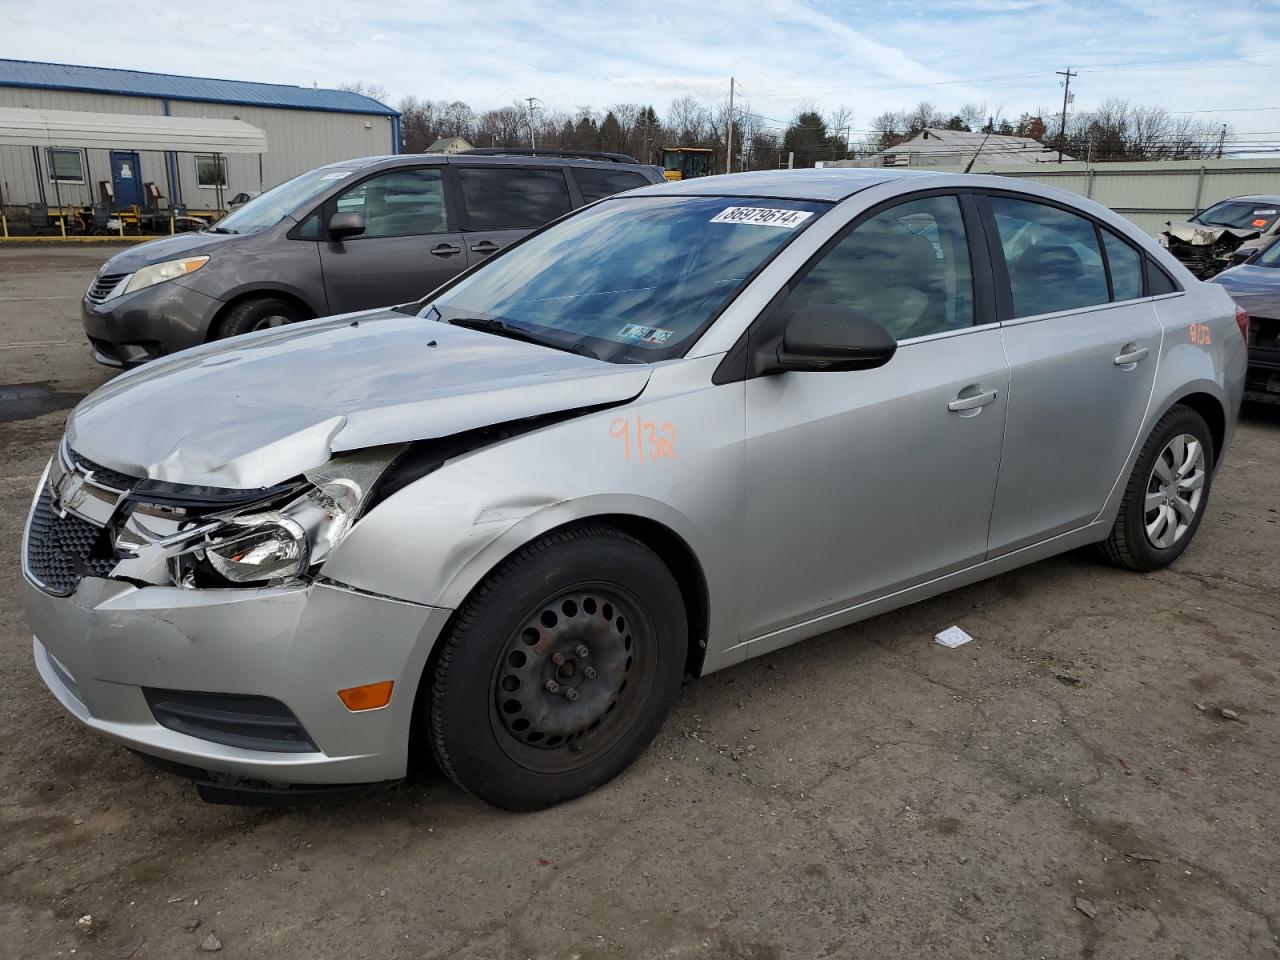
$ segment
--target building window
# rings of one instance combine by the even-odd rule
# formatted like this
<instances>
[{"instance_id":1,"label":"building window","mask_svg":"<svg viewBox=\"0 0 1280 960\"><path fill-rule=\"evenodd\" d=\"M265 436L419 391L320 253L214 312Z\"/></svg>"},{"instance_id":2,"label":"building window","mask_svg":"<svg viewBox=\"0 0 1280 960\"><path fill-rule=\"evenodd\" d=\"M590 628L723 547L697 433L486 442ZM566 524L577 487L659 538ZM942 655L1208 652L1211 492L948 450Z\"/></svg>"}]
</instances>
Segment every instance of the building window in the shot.
<instances>
[{"instance_id":1,"label":"building window","mask_svg":"<svg viewBox=\"0 0 1280 960\"><path fill-rule=\"evenodd\" d=\"M78 149L57 148L47 148L47 163L50 182L73 184L85 184L84 152Z\"/></svg>"},{"instance_id":2,"label":"building window","mask_svg":"<svg viewBox=\"0 0 1280 960\"><path fill-rule=\"evenodd\" d=\"M218 155L196 155L195 159L197 178L197 184L199 188L215 189L219 187L226 189L228 185L226 157Z\"/></svg>"}]
</instances>

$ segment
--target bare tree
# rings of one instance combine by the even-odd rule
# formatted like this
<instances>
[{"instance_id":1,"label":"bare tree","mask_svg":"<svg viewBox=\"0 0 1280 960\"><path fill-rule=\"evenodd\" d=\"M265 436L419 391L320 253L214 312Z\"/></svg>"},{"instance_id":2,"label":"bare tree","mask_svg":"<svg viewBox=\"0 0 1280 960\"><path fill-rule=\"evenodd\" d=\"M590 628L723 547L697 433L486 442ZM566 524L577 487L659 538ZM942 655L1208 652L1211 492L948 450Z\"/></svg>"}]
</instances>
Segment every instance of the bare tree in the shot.
<instances>
[{"instance_id":1,"label":"bare tree","mask_svg":"<svg viewBox=\"0 0 1280 960\"><path fill-rule=\"evenodd\" d=\"M362 81L354 81L343 83L338 85L337 89L361 95L383 103L389 102L390 94L386 88L378 84Z\"/></svg>"}]
</instances>

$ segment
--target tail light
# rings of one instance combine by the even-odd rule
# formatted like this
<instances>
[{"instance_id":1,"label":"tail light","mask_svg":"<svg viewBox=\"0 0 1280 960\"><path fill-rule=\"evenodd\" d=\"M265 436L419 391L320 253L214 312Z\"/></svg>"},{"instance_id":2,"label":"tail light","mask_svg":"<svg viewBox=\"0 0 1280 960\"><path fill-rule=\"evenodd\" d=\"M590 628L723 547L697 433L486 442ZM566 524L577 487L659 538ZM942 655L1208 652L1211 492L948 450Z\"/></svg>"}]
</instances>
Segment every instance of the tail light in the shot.
<instances>
[{"instance_id":1,"label":"tail light","mask_svg":"<svg viewBox=\"0 0 1280 960\"><path fill-rule=\"evenodd\" d=\"M1235 313L1235 318L1243 338L1248 342L1249 318L1249 314L1241 306L1236 306Z\"/></svg>"}]
</instances>

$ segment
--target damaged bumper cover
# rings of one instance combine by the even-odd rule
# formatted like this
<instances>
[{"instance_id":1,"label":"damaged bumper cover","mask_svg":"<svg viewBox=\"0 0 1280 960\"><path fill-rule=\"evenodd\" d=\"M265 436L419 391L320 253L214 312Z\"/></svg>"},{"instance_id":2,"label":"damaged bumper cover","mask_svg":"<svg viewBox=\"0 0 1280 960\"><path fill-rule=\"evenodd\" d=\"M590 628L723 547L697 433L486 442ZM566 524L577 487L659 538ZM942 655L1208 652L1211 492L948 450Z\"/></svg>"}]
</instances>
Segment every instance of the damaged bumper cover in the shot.
<instances>
[{"instance_id":1,"label":"damaged bumper cover","mask_svg":"<svg viewBox=\"0 0 1280 960\"><path fill-rule=\"evenodd\" d=\"M1188 221L1172 221L1167 223L1167 229L1161 234L1160 239L1170 252L1200 279L1208 279L1233 264L1236 251L1245 244L1261 237L1261 231L1257 229L1244 229L1195 223Z\"/></svg>"},{"instance_id":2,"label":"damaged bumper cover","mask_svg":"<svg viewBox=\"0 0 1280 960\"><path fill-rule=\"evenodd\" d=\"M381 597L322 582L300 586L212 590L137 585L89 576L67 597L51 596L26 579L23 594L39 675L63 706L86 726L136 751L203 770L280 784L365 783L403 778L408 766L406 731L428 651L451 611ZM149 691L192 691L272 699L286 707L304 733L308 750L263 742L256 746L220 742L218 718L210 713L202 730L199 716L181 731L161 723ZM394 680L392 701L382 709L351 713L338 697L337 690L385 679Z\"/></svg>"}]
</instances>

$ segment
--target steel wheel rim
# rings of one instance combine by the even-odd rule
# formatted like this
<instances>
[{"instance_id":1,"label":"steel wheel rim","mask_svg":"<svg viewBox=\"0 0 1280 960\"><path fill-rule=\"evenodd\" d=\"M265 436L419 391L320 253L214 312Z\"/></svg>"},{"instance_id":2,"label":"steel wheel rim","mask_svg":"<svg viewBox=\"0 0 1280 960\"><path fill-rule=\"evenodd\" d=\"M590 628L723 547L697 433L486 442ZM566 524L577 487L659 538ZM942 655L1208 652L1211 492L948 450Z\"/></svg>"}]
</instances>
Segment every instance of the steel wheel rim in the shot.
<instances>
[{"instance_id":1,"label":"steel wheel rim","mask_svg":"<svg viewBox=\"0 0 1280 960\"><path fill-rule=\"evenodd\" d=\"M1205 474L1205 456L1203 444L1191 434L1178 434L1167 444L1155 461L1146 489L1144 503L1144 526L1148 542L1158 549L1168 549L1181 541L1193 524L1203 501Z\"/></svg>"},{"instance_id":2,"label":"steel wheel rim","mask_svg":"<svg viewBox=\"0 0 1280 960\"><path fill-rule=\"evenodd\" d=\"M250 331L256 331L276 328L286 325L290 322L289 318L281 315L271 315L260 319L251 326Z\"/></svg>"},{"instance_id":3,"label":"steel wheel rim","mask_svg":"<svg viewBox=\"0 0 1280 960\"><path fill-rule=\"evenodd\" d=\"M492 675L490 706L491 727L505 754L523 767L539 773L565 773L587 765L607 754L634 724L657 674L653 623L638 598L617 584L585 583L561 591L529 611L505 643Z\"/></svg>"}]
</instances>

